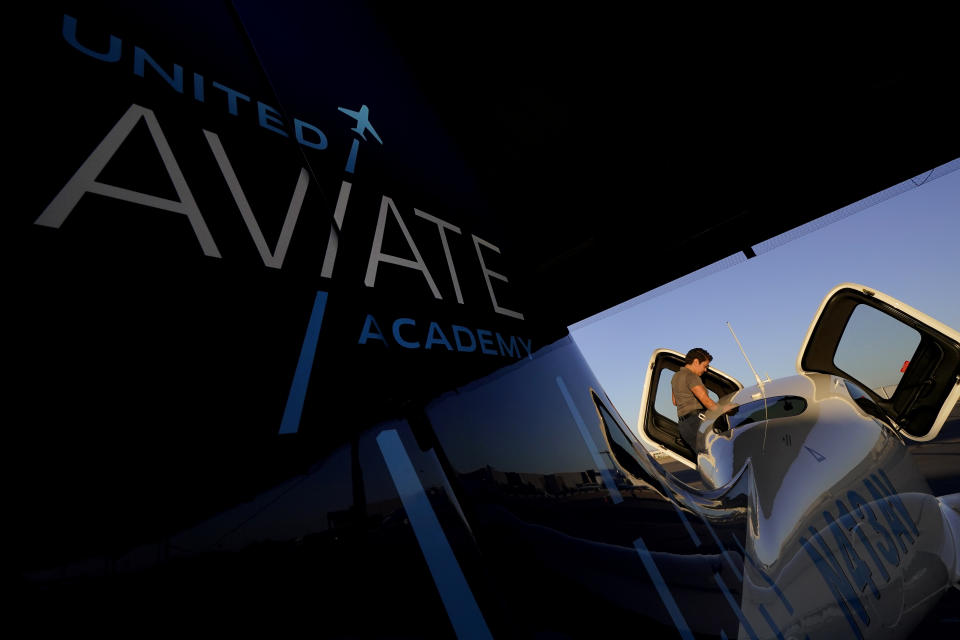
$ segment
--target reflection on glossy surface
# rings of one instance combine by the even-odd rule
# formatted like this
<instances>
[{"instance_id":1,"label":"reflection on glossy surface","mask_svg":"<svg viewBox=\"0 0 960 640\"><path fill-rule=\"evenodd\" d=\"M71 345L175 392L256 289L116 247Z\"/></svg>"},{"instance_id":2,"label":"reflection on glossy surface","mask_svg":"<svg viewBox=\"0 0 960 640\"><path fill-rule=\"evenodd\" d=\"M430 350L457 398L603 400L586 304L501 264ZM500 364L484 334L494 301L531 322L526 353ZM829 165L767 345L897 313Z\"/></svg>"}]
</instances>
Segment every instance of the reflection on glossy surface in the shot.
<instances>
[{"instance_id":1,"label":"reflection on glossy surface","mask_svg":"<svg viewBox=\"0 0 960 640\"><path fill-rule=\"evenodd\" d=\"M488 566L497 585L508 585L510 597L529 598L530 590L570 590L590 594L591 611L602 610L614 620L631 610L660 625L693 633L790 637L904 637L925 617L950 583L958 546L943 512L898 434L868 409L842 378L823 374L803 375L765 383L765 398L755 386L721 399L739 406L726 417L710 411L700 433L697 459L703 490L681 482L645 451L593 381L574 348L560 340L533 358L434 402L427 410L441 445L456 469L471 513L478 514L476 534L498 560ZM588 631L587 612L552 609L547 617L528 611L523 617L533 628ZM479 450L487 463L473 469ZM562 377L567 394L557 390L556 377ZM518 429L516 418L529 418L530 424ZM622 501L612 500L611 482Z\"/></svg>"},{"instance_id":2,"label":"reflection on glossy surface","mask_svg":"<svg viewBox=\"0 0 960 640\"><path fill-rule=\"evenodd\" d=\"M532 628L579 636L594 633L598 611L614 625L644 625L648 632L674 633L675 621L662 606L660 591L667 585L682 618L696 632L737 634L737 621L714 577L718 573L739 599L743 558L735 545L743 543L746 498L738 486L723 496L692 495L640 447L602 392L573 343L566 338L537 353L535 357L433 402L426 412L465 493L465 510L476 515L476 539L485 542L492 577L509 599L524 602L521 617ZM654 561L665 583L661 585L644 565L644 559ZM558 376L563 379L566 395L557 384Z\"/></svg>"},{"instance_id":3,"label":"reflection on glossy surface","mask_svg":"<svg viewBox=\"0 0 960 640\"><path fill-rule=\"evenodd\" d=\"M836 376L813 374L766 383L767 398L754 399L756 388L742 390L723 399L740 405L726 417L711 411L701 428L698 460L703 490L682 482L648 453L612 407L570 339L564 339L513 365L433 400L419 417L382 423L329 455L249 500L173 537L179 551L189 548L191 557L159 568L178 567L193 586L186 595L212 590L246 604L263 595L263 583L297 585L266 600L271 608L305 602L330 580L341 588L335 606L345 612L363 608L373 574L381 598L394 591L405 596L380 608L402 618L409 603L431 612L429 621L382 618L365 623L365 629L451 636L457 628L486 629L493 635L594 635L598 616L619 627L642 626L646 633L774 637L903 637L924 619L956 574L958 546L948 507L934 498L901 438L872 414L855 386ZM248 574L218 574L226 557L239 557ZM446 600L452 574L463 596L452 606ZM399 481L390 466L406 460L405 480ZM53 601L62 603L77 593L67 588ZM348 634L351 622L344 619L333 631ZM386 433L393 440L388 454L381 443ZM436 521L424 526L423 515L433 513Z\"/></svg>"},{"instance_id":4,"label":"reflection on glossy surface","mask_svg":"<svg viewBox=\"0 0 960 640\"><path fill-rule=\"evenodd\" d=\"M822 633L860 637L895 626L894 637L906 634L936 603L936 596L950 584L956 541L942 511L900 437L863 407L844 379L817 374L779 380L766 385L767 398L740 406L731 416L709 416L700 431L698 465L705 483L716 490L731 483L733 477L746 472L750 480L750 524L745 551L749 559L742 608L754 629L770 629L784 635ZM779 607L764 576L768 576L792 605ZM755 389L746 389L727 401L749 400Z\"/></svg>"}]
</instances>

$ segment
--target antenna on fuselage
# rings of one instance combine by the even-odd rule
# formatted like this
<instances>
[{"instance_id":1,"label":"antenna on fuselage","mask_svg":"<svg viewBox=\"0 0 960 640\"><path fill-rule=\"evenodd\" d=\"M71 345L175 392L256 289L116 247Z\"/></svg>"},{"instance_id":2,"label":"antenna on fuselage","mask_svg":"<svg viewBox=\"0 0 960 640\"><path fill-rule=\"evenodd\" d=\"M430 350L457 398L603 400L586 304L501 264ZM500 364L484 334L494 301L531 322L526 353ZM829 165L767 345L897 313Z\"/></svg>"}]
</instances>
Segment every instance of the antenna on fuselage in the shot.
<instances>
[{"instance_id":1,"label":"antenna on fuselage","mask_svg":"<svg viewBox=\"0 0 960 640\"><path fill-rule=\"evenodd\" d=\"M729 322L725 322L729 329L740 349L742 354L755 377L764 401L764 421L763 436L761 450L762 455L765 451L765 445L767 430L768 409L766 399L766 395L763 382L747 356L740 342L732 328ZM770 381L769 374L766 378Z\"/></svg>"},{"instance_id":2,"label":"antenna on fuselage","mask_svg":"<svg viewBox=\"0 0 960 640\"><path fill-rule=\"evenodd\" d=\"M734 338L743 356L754 375L761 392L765 394L764 387L764 383L751 363L746 353L729 322L725 322ZM769 375L768 380L769 382Z\"/></svg>"}]
</instances>

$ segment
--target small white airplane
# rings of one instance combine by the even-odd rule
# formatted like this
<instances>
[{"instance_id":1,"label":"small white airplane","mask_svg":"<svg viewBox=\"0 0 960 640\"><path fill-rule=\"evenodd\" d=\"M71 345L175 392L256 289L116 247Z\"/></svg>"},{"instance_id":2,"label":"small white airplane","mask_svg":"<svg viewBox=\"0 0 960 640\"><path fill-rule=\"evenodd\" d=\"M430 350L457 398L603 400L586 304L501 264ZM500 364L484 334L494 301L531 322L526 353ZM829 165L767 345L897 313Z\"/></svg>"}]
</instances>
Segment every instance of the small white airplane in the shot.
<instances>
[{"instance_id":1,"label":"small white airplane","mask_svg":"<svg viewBox=\"0 0 960 640\"><path fill-rule=\"evenodd\" d=\"M369 131L378 142L383 144L382 140L370 123L369 120L369 108L364 103L358 111L354 111L338 106L338 110L357 120L357 126L351 130L360 135L363 140L366 140L365 131Z\"/></svg>"}]
</instances>

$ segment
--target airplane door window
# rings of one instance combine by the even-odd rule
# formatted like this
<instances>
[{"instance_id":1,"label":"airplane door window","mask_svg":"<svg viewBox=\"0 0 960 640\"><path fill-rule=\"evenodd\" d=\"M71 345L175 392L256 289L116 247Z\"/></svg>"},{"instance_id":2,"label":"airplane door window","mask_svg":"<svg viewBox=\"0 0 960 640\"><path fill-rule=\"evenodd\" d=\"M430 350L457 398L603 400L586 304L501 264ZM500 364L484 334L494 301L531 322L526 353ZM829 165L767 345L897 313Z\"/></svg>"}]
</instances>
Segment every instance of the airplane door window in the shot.
<instances>
[{"instance_id":1,"label":"airplane door window","mask_svg":"<svg viewBox=\"0 0 960 640\"><path fill-rule=\"evenodd\" d=\"M922 337L919 332L885 313L865 305L858 305L850 317L834 356L835 365L884 398L890 398L907 370Z\"/></svg>"}]
</instances>

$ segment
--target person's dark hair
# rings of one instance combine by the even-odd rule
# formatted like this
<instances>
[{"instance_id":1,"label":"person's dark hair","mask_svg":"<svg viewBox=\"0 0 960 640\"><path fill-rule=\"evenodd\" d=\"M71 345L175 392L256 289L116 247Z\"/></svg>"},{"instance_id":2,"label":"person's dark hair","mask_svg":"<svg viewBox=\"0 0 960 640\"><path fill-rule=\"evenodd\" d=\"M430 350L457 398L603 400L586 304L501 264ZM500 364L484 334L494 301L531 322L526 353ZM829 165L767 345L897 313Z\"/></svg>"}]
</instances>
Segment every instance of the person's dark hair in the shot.
<instances>
[{"instance_id":1,"label":"person's dark hair","mask_svg":"<svg viewBox=\"0 0 960 640\"><path fill-rule=\"evenodd\" d=\"M685 364L692 364L695 359L702 363L712 361L712 355L704 349L698 347L690 350L685 357Z\"/></svg>"}]
</instances>

